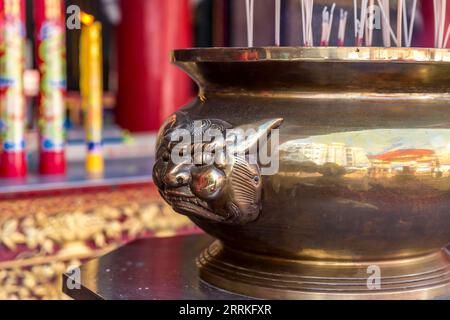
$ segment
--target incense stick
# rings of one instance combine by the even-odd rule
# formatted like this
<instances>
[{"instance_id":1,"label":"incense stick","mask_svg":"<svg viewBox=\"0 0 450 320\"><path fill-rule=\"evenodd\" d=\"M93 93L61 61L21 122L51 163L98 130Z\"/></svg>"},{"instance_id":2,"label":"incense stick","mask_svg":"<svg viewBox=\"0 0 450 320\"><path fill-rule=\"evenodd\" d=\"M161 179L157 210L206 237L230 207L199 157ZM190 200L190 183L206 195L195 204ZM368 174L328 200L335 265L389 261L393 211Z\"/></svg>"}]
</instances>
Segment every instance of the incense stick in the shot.
<instances>
[{"instance_id":1,"label":"incense stick","mask_svg":"<svg viewBox=\"0 0 450 320\"><path fill-rule=\"evenodd\" d=\"M357 13L358 9L357 4L357 0L354 0L354 28L355 38L355 42L357 45L358 37L358 15Z\"/></svg>"},{"instance_id":2,"label":"incense stick","mask_svg":"<svg viewBox=\"0 0 450 320\"><path fill-rule=\"evenodd\" d=\"M367 22L368 32L368 46L372 46L373 40L373 34L374 24L373 26L374 20L374 0L370 0L369 8L370 12L370 20L368 24Z\"/></svg>"},{"instance_id":3,"label":"incense stick","mask_svg":"<svg viewBox=\"0 0 450 320\"><path fill-rule=\"evenodd\" d=\"M402 8L402 12L403 30L403 35L405 44L408 48L408 40L409 38L408 29L409 31L408 24L407 4L406 0L404 1Z\"/></svg>"},{"instance_id":4,"label":"incense stick","mask_svg":"<svg viewBox=\"0 0 450 320\"><path fill-rule=\"evenodd\" d=\"M254 40L254 0L250 0L250 6L251 28L251 45L253 48Z\"/></svg>"},{"instance_id":5,"label":"incense stick","mask_svg":"<svg viewBox=\"0 0 450 320\"><path fill-rule=\"evenodd\" d=\"M444 37L446 17L446 0L442 0L441 3L440 13L439 36L439 48L443 48L444 42Z\"/></svg>"},{"instance_id":6,"label":"incense stick","mask_svg":"<svg viewBox=\"0 0 450 320\"><path fill-rule=\"evenodd\" d=\"M309 31L308 35L309 39L309 42L311 46L314 46L314 42L312 28L313 11L314 5L314 0L310 0L309 3L309 18L308 25Z\"/></svg>"},{"instance_id":7,"label":"incense stick","mask_svg":"<svg viewBox=\"0 0 450 320\"><path fill-rule=\"evenodd\" d=\"M411 47L412 43L412 38L415 22L416 11L417 5L417 0L413 0L412 14L409 28L408 37L408 41L407 46L410 47Z\"/></svg>"},{"instance_id":8,"label":"incense stick","mask_svg":"<svg viewBox=\"0 0 450 320\"><path fill-rule=\"evenodd\" d=\"M326 41L328 46L329 43L332 27L334 15L334 12L336 5L337 4L333 3L330 13L329 19L329 23L328 28Z\"/></svg>"},{"instance_id":9,"label":"incense stick","mask_svg":"<svg viewBox=\"0 0 450 320\"><path fill-rule=\"evenodd\" d=\"M247 46L250 47L251 47L251 42L250 19L250 0L246 0L245 2L246 8L246 12L247 30Z\"/></svg>"},{"instance_id":10,"label":"incense stick","mask_svg":"<svg viewBox=\"0 0 450 320\"><path fill-rule=\"evenodd\" d=\"M313 14L314 0L302 0L302 19L304 23L303 22L304 29L303 27L304 37L304 46L313 46L313 44L312 22Z\"/></svg>"},{"instance_id":11,"label":"incense stick","mask_svg":"<svg viewBox=\"0 0 450 320\"><path fill-rule=\"evenodd\" d=\"M386 17L382 21L382 31L383 43L384 47L391 47L391 37L389 31L390 27L391 29L390 22L390 11L389 0L383 0L382 4L379 3L380 9L380 10L384 10Z\"/></svg>"},{"instance_id":12,"label":"incense stick","mask_svg":"<svg viewBox=\"0 0 450 320\"><path fill-rule=\"evenodd\" d=\"M306 24L305 17L305 5L304 0L301 0L301 7L302 25L303 45L306 46L306 29L305 22Z\"/></svg>"},{"instance_id":13,"label":"incense stick","mask_svg":"<svg viewBox=\"0 0 450 320\"><path fill-rule=\"evenodd\" d=\"M440 29L442 17L442 4L441 0L436 0L435 13L436 11L435 18L435 29L436 33L435 40L435 46L436 48L440 48Z\"/></svg>"},{"instance_id":14,"label":"incense stick","mask_svg":"<svg viewBox=\"0 0 450 320\"><path fill-rule=\"evenodd\" d=\"M328 28L329 19L329 15L327 10L327 6L325 6L322 12L322 30L320 46L325 46L327 45L326 40Z\"/></svg>"},{"instance_id":15,"label":"incense stick","mask_svg":"<svg viewBox=\"0 0 450 320\"><path fill-rule=\"evenodd\" d=\"M438 11L438 0L433 0L434 16L434 32L435 30L434 39L434 46L437 47L438 47L438 25L439 17L437 9Z\"/></svg>"},{"instance_id":16,"label":"incense stick","mask_svg":"<svg viewBox=\"0 0 450 320\"><path fill-rule=\"evenodd\" d=\"M445 38L444 45L444 46L442 47L447 48L450 34L450 23L449 26L448 26Z\"/></svg>"},{"instance_id":17,"label":"incense stick","mask_svg":"<svg viewBox=\"0 0 450 320\"><path fill-rule=\"evenodd\" d=\"M363 38L365 39L365 44L366 46L370 46L369 41L370 41L370 37L369 22L371 17L369 11L369 16L368 16L366 21L365 23L364 34Z\"/></svg>"},{"instance_id":18,"label":"incense stick","mask_svg":"<svg viewBox=\"0 0 450 320\"><path fill-rule=\"evenodd\" d=\"M402 45L402 26L403 8L403 0L398 0L397 11L397 47L401 47Z\"/></svg>"},{"instance_id":19,"label":"incense stick","mask_svg":"<svg viewBox=\"0 0 450 320\"><path fill-rule=\"evenodd\" d=\"M253 47L253 32L254 12L254 0L246 0L246 4L247 22L247 31L248 47Z\"/></svg>"},{"instance_id":20,"label":"incense stick","mask_svg":"<svg viewBox=\"0 0 450 320\"><path fill-rule=\"evenodd\" d=\"M281 0L275 0L275 44L276 46L280 46L280 39L281 21Z\"/></svg>"}]
</instances>

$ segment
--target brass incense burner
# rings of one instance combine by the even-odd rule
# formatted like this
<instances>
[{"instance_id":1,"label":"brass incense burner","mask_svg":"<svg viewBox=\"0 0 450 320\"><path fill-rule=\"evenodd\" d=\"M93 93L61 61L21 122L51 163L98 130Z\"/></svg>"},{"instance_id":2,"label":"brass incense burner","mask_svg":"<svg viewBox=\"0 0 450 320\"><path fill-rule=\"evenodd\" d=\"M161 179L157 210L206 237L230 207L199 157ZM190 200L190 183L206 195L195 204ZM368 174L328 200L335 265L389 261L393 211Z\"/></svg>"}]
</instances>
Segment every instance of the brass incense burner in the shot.
<instances>
[{"instance_id":1,"label":"brass incense burner","mask_svg":"<svg viewBox=\"0 0 450 320\"><path fill-rule=\"evenodd\" d=\"M173 62L189 74L200 87L198 98L168 119L159 133L154 179L163 197L179 213L188 215L199 227L219 239L198 258L200 278L220 288L258 298L357 299L429 299L450 294L450 256L444 248L450 241L450 51L441 49L371 48L287 48L205 49L178 50L173 53ZM182 129L194 138L211 129L223 133L230 129L255 128L246 141L234 144L233 155L224 161L208 162L204 155L195 163L174 161L173 132ZM276 128L277 147L278 171L269 175L264 175L263 166L244 157L252 147L261 148L266 135L266 145L272 145ZM191 146L206 150L226 145L225 141L192 142Z\"/></svg>"}]
</instances>

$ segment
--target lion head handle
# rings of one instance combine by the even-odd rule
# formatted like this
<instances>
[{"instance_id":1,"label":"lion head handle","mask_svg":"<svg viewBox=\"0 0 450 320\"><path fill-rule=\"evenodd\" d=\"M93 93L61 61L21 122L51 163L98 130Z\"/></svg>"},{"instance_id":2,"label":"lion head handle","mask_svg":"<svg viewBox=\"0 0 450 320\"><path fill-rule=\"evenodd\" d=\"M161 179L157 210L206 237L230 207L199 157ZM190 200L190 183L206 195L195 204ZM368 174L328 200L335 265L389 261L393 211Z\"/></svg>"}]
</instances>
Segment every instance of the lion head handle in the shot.
<instances>
[{"instance_id":1,"label":"lion head handle","mask_svg":"<svg viewBox=\"0 0 450 320\"><path fill-rule=\"evenodd\" d=\"M195 153L191 150L222 150L218 145L226 144L226 129L240 129L245 130L244 126L234 128L227 122L215 119L205 119L193 121L184 112L178 112L167 120L158 134L156 161L153 171L153 177L161 195L173 208L178 213L212 221L233 224L243 224L257 220L261 210L261 201L262 181L260 167L257 161L249 161L248 153L250 149L256 147L262 138L268 138L272 129L278 128L282 124L283 119L274 119L257 123L253 134L234 144L234 151L223 154L214 154L215 161L210 161L211 152ZM224 140L198 143L195 138L207 132L211 128L223 134ZM189 134L192 142L180 148L180 141L173 141L173 133L181 129ZM174 148L178 148L186 153L189 157L174 160Z\"/></svg>"}]
</instances>

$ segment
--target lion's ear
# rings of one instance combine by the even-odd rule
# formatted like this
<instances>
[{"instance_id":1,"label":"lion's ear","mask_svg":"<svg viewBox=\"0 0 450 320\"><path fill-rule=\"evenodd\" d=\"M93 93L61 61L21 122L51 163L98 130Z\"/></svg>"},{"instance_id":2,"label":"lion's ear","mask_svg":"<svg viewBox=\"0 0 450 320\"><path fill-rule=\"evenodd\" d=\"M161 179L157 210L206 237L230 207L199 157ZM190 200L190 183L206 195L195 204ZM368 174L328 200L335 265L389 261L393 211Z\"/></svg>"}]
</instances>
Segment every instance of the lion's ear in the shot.
<instances>
[{"instance_id":1,"label":"lion's ear","mask_svg":"<svg viewBox=\"0 0 450 320\"><path fill-rule=\"evenodd\" d=\"M285 119L279 118L274 119L266 120L251 124L247 125L238 126L233 129L235 135L227 136L227 144L233 146L234 152L239 153L247 153L251 150L257 148L259 144L266 142L269 138L272 130L280 127L284 120ZM240 140L238 137L236 140L236 135L242 135Z\"/></svg>"},{"instance_id":2,"label":"lion's ear","mask_svg":"<svg viewBox=\"0 0 450 320\"><path fill-rule=\"evenodd\" d=\"M191 121L188 114L184 112L180 111L178 111L167 118L162 125L158 133L157 140L157 147L161 145L163 142L163 140L168 138L168 132L184 123L188 123Z\"/></svg>"},{"instance_id":3,"label":"lion's ear","mask_svg":"<svg viewBox=\"0 0 450 320\"><path fill-rule=\"evenodd\" d=\"M173 127L176 121L176 114L174 114L170 116L170 117L166 119L160 128L157 135L156 148L158 149L163 143L168 131Z\"/></svg>"}]
</instances>

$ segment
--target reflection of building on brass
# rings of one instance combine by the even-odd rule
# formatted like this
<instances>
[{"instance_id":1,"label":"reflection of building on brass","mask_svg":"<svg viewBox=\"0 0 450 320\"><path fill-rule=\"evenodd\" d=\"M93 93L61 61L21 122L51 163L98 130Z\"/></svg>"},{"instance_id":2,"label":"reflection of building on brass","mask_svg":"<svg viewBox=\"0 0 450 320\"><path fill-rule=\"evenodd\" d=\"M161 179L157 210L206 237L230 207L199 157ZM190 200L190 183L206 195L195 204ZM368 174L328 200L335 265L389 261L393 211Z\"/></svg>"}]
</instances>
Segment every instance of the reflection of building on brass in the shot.
<instances>
[{"instance_id":1,"label":"reflection of building on brass","mask_svg":"<svg viewBox=\"0 0 450 320\"><path fill-rule=\"evenodd\" d=\"M437 156L433 150L421 149L405 149L401 150L390 151L379 155L369 157L372 163L371 173L376 174L392 174L399 173L422 174L427 174L434 173L439 171L439 161Z\"/></svg>"},{"instance_id":2,"label":"reflection of building on brass","mask_svg":"<svg viewBox=\"0 0 450 320\"><path fill-rule=\"evenodd\" d=\"M444 176L450 176L450 145L445 148L439 151L435 151L439 162L439 172Z\"/></svg>"},{"instance_id":3,"label":"reflection of building on brass","mask_svg":"<svg viewBox=\"0 0 450 320\"><path fill-rule=\"evenodd\" d=\"M285 159L293 161L312 161L318 165L322 165L326 163L332 163L349 168L367 168L370 164L370 163L363 149L355 147L351 147L341 143L322 144L320 143L297 143L289 145L284 151L286 155Z\"/></svg>"},{"instance_id":4,"label":"reflection of building on brass","mask_svg":"<svg viewBox=\"0 0 450 320\"><path fill-rule=\"evenodd\" d=\"M437 152L430 149L402 149L392 150L382 153L369 156L363 148L349 146L343 143L332 143L328 144L322 143L297 142L290 144L282 149L281 156L284 161L306 164L312 162L316 165L320 166L331 163L346 169L348 174L355 172L369 172L372 176L404 174L449 176L450 174L450 152L446 151Z\"/></svg>"}]
</instances>

